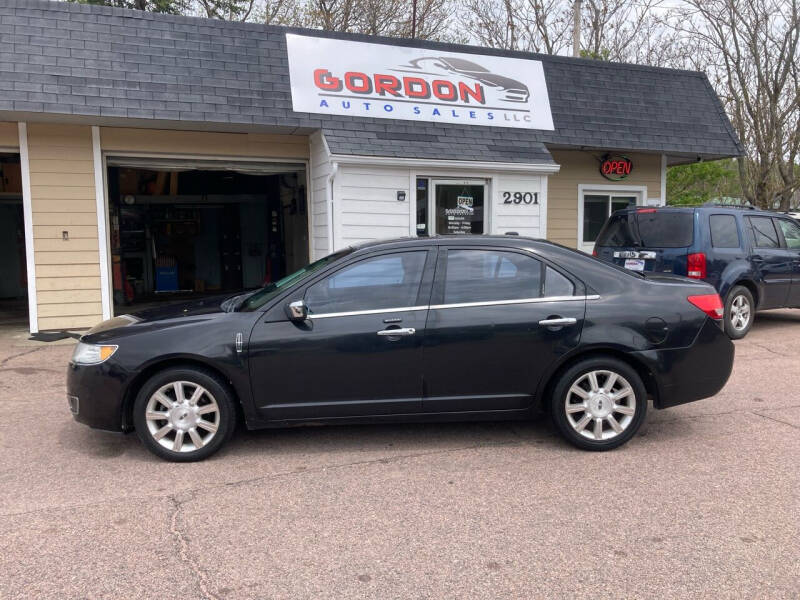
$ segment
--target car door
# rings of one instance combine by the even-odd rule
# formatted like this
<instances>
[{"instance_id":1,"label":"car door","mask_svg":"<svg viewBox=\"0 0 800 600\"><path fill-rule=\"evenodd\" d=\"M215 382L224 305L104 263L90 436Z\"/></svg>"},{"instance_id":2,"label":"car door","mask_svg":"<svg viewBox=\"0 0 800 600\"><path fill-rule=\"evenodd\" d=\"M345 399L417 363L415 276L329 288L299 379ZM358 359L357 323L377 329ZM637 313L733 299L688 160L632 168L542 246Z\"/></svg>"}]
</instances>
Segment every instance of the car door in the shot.
<instances>
[{"instance_id":1,"label":"car door","mask_svg":"<svg viewBox=\"0 0 800 600\"><path fill-rule=\"evenodd\" d=\"M791 282L789 293L786 302L786 306L795 307L800 307L800 226L796 221L786 218L777 218L778 227L783 239L783 245L790 258L792 267Z\"/></svg>"},{"instance_id":2,"label":"car door","mask_svg":"<svg viewBox=\"0 0 800 600\"><path fill-rule=\"evenodd\" d=\"M331 418L420 412L422 391L421 346L424 333L436 252L434 247L385 252L355 259L334 272L326 274L289 297L287 302L303 298L309 310L309 319L299 323L283 319L258 323L252 332L250 346L250 371L254 397L261 415L268 420Z\"/></svg>"},{"instance_id":3,"label":"car door","mask_svg":"<svg viewBox=\"0 0 800 600\"><path fill-rule=\"evenodd\" d=\"M762 309L777 308L785 306L791 285L793 264L793 257L786 249L781 246L781 241L773 219L767 216L746 217L750 231L750 239L752 247L751 259L756 272L763 282L763 292L758 308Z\"/></svg>"},{"instance_id":4,"label":"car door","mask_svg":"<svg viewBox=\"0 0 800 600\"><path fill-rule=\"evenodd\" d=\"M425 393L422 404L426 412L490 411L524 409L531 405L541 377L550 364L578 344L585 313L585 300L582 284L552 265L548 265L521 249L473 247L441 247L423 350Z\"/></svg>"}]
</instances>

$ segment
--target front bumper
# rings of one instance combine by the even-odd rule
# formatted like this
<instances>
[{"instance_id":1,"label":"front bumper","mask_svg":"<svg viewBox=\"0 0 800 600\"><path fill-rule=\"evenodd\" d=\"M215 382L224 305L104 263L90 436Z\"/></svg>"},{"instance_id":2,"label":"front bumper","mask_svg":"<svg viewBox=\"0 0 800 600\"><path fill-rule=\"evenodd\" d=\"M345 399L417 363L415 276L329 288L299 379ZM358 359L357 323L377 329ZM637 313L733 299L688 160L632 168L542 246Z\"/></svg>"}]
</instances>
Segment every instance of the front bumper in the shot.
<instances>
[{"instance_id":1,"label":"front bumper","mask_svg":"<svg viewBox=\"0 0 800 600\"><path fill-rule=\"evenodd\" d=\"M77 365L71 362L67 369L67 396L69 408L75 420L94 428L118 432L122 431L124 384L128 377L122 369L110 361L96 365Z\"/></svg>"},{"instance_id":2,"label":"front bumper","mask_svg":"<svg viewBox=\"0 0 800 600\"><path fill-rule=\"evenodd\" d=\"M662 409L710 397L719 392L725 385L732 371L735 349L734 345L718 324L708 318L692 344L686 348L642 351L633 354L648 366L655 378L657 387L656 408Z\"/></svg>"}]
</instances>

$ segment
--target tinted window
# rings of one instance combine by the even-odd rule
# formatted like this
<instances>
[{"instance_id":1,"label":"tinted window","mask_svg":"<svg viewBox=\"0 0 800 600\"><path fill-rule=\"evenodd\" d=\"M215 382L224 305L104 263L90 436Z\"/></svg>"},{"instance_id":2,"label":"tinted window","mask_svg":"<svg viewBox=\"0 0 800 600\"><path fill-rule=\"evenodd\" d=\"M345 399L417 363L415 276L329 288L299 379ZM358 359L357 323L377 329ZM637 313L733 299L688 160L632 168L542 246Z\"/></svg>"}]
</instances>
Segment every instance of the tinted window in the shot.
<instances>
[{"instance_id":1,"label":"tinted window","mask_svg":"<svg viewBox=\"0 0 800 600\"><path fill-rule=\"evenodd\" d=\"M444 300L445 304L523 299L539 297L541 289L541 263L534 258L517 253L491 250L450 250L448 254L445 281Z\"/></svg>"},{"instance_id":2,"label":"tinted window","mask_svg":"<svg viewBox=\"0 0 800 600\"><path fill-rule=\"evenodd\" d=\"M604 227L597 238L596 245L601 246L619 247L624 246L636 246L662 248L680 248L690 246L693 241L693 211L683 211L643 209L638 211L613 215Z\"/></svg>"},{"instance_id":3,"label":"tinted window","mask_svg":"<svg viewBox=\"0 0 800 600\"><path fill-rule=\"evenodd\" d=\"M643 247L668 248L680 248L690 246L693 241L693 212L679 212L666 209L653 212L636 212L639 238Z\"/></svg>"},{"instance_id":4,"label":"tinted window","mask_svg":"<svg viewBox=\"0 0 800 600\"><path fill-rule=\"evenodd\" d=\"M304 298L311 313L343 312L415 306L423 273L427 251L413 251L373 257L358 262L342 269L309 287Z\"/></svg>"},{"instance_id":5,"label":"tinted window","mask_svg":"<svg viewBox=\"0 0 800 600\"><path fill-rule=\"evenodd\" d=\"M736 222L736 218L732 215L710 215L709 222L712 244L713 247L722 248L740 248L740 240Z\"/></svg>"},{"instance_id":6,"label":"tinted window","mask_svg":"<svg viewBox=\"0 0 800 600\"><path fill-rule=\"evenodd\" d=\"M787 247L792 249L796 249L800 248L800 227L797 223L784 219L779 219L778 221L785 239Z\"/></svg>"},{"instance_id":7,"label":"tinted window","mask_svg":"<svg viewBox=\"0 0 800 600\"><path fill-rule=\"evenodd\" d=\"M544 291L544 297L563 296L572 296L574 293L574 286L572 282L560 273L550 267L546 267L546 271Z\"/></svg>"},{"instance_id":8,"label":"tinted window","mask_svg":"<svg viewBox=\"0 0 800 600\"><path fill-rule=\"evenodd\" d=\"M629 219L629 214L632 218L633 213L622 213L624 214L613 215L606 224L597 238L596 243L597 246L633 246L637 245L637 235L635 231L635 222L633 218Z\"/></svg>"},{"instance_id":9,"label":"tinted window","mask_svg":"<svg viewBox=\"0 0 800 600\"><path fill-rule=\"evenodd\" d=\"M750 217L749 220L751 227L751 233L753 241L755 247L760 248L777 248L781 245L778 240L778 236L772 219L768 217Z\"/></svg>"}]
</instances>

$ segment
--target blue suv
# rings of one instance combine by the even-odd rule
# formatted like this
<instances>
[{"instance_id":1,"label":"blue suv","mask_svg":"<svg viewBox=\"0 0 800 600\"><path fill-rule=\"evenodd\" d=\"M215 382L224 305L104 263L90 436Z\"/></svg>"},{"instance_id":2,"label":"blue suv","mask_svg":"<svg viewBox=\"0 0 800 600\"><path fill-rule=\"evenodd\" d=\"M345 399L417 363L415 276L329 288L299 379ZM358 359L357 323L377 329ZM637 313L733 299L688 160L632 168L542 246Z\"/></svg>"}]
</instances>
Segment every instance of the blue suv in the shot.
<instances>
[{"instance_id":1,"label":"blue suv","mask_svg":"<svg viewBox=\"0 0 800 600\"><path fill-rule=\"evenodd\" d=\"M753 323L755 311L788 307L800 307L800 224L789 216L750 208L715 205L705 205L697 207L630 208L614 212L604 225L596 241L594 255L601 259L635 271L677 274L706 281L715 287L724 301L724 323L727 334L734 340L745 336Z\"/></svg>"}]
</instances>

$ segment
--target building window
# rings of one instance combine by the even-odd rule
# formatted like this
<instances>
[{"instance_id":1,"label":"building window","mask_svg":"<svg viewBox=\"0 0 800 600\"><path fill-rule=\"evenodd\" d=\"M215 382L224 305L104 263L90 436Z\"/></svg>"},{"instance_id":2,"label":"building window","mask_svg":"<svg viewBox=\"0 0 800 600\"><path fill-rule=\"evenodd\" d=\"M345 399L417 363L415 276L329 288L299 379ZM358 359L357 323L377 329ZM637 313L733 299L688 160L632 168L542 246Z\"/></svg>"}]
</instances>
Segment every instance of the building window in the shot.
<instances>
[{"instance_id":1,"label":"building window","mask_svg":"<svg viewBox=\"0 0 800 600\"><path fill-rule=\"evenodd\" d=\"M626 208L636 206L637 200L636 196L588 193L583 195L583 243L594 243L607 218L615 211Z\"/></svg>"},{"instance_id":2,"label":"building window","mask_svg":"<svg viewBox=\"0 0 800 600\"><path fill-rule=\"evenodd\" d=\"M417 216L416 225L416 232L418 236L425 236L430 234L428 211L428 192L429 180L426 178L417 178L416 183L416 212Z\"/></svg>"}]
</instances>

